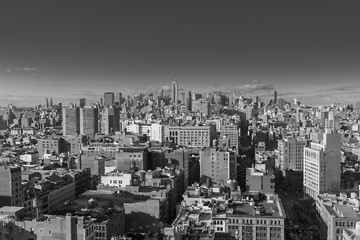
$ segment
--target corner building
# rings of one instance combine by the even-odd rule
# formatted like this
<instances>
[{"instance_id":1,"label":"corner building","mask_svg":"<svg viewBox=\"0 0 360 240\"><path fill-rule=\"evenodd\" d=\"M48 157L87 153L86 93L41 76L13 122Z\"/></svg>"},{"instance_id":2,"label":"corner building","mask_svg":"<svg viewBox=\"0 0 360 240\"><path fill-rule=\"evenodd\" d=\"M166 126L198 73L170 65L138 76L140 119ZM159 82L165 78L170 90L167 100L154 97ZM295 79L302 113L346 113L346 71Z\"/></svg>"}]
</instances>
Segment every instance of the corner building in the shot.
<instances>
[{"instance_id":1,"label":"corner building","mask_svg":"<svg viewBox=\"0 0 360 240\"><path fill-rule=\"evenodd\" d=\"M316 199L317 195L327 192L336 191L340 191L341 177L341 135L338 133L323 133L323 140L321 143L317 143L311 142L309 147L304 147L304 173L303 178L304 192L314 199Z\"/></svg>"}]
</instances>

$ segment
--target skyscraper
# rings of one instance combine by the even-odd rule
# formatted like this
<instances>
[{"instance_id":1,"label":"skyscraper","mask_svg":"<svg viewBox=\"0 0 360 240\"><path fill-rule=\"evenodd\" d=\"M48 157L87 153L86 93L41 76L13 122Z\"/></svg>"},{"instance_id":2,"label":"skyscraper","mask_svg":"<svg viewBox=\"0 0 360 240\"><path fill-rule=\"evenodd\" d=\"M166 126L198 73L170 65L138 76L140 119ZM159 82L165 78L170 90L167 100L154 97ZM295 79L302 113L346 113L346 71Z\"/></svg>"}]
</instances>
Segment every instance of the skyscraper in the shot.
<instances>
[{"instance_id":1,"label":"skyscraper","mask_svg":"<svg viewBox=\"0 0 360 240\"><path fill-rule=\"evenodd\" d=\"M274 91L274 104L277 104L277 91Z\"/></svg>"},{"instance_id":2,"label":"skyscraper","mask_svg":"<svg viewBox=\"0 0 360 240\"><path fill-rule=\"evenodd\" d=\"M79 109L78 107L66 108L64 106L63 111L63 116L62 114L63 120L63 134L64 136L69 135L76 135L79 133L80 125Z\"/></svg>"},{"instance_id":3,"label":"skyscraper","mask_svg":"<svg viewBox=\"0 0 360 240\"><path fill-rule=\"evenodd\" d=\"M118 104L119 105L123 104L122 103L122 93L120 92L119 91L116 95L115 103L116 101Z\"/></svg>"},{"instance_id":4,"label":"skyscraper","mask_svg":"<svg viewBox=\"0 0 360 240\"><path fill-rule=\"evenodd\" d=\"M120 121L119 123L120 117L120 108L114 107L115 108L112 107L108 108L104 108L101 114L101 134L103 134L107 135L111 134L115 131L119 131L120 125Z\"/></svg>"},{"instance_id":5,"label":"skyscraper","mask_svg":"<svg viewBox=\"0 0 360 240\"><path fill-rule=\"evenodd\" d=\"M86 104L86 99L84 98L80 98L80 108L83 108Z\"/></svg>"},{"instance_id":6,"label":"skyscraper","mask_svg":"<svg viewBox=\"0 0 360 240\"><path fill-rule=\"evenodd\" d=\"M112 106L114 102L114 93L112 92L105 92L104 95L104 106L107 107Z\"/></svg>"},{"instance_id":7,"label":"skyscraper","mask_svg":"<svg viewBox=\"0 0 360 240\"><path fill-rule=\"evenodd\" d=\"M192 109L192 92L190 91L188 92L187 101L187 108L190 112Z\"/></svg>"},{"instance_id":8,"label":"skyscraper","mask_svg":"<svg viewBox=\"0 0 360 240\"><path fill-rule=\"evenodd\" d=\"M307 194L315 200L317 195L331 191L336 191L340 190L341 176L341 135L338 133L323 133L323 139L322 143L311 142L309 147L304 147L304 162L303 183L306 195Z\"/></svg>"},{"instance_id":9,"label":"skyscraper","mask_svg":"<svg viewBox=\"0 0 360 240\"><path fill-rule=\"evenodd\" d=\"M159 94L161 101L164 97L164 90L162 86L160 89L160 92Z\"/></svg>"},{"instance_id":10,"label":"skyscraper","mask_svg":"<svg viewBox=\"0 0 360 240\"><path fill-rule=\"evenodd\" d=\"M172 82L171 91L171 98L173 102L174 105L177 105L178 103L178 81L177 83L176 79Z\"/></svg>"},{"instance_id":11,"label":"skyscraper","mask_svg":"<svg viewBox=\"0 0 360 240\"><path fill-rule=\"evenodd\" d=\"M98 110L99 109L88 106L83 107L85 108L80 108L79 114L80 120L80 134L82 134L86 135L90 137L94 137L97 132L98 134Z\"/></svg>"}]
</instances>

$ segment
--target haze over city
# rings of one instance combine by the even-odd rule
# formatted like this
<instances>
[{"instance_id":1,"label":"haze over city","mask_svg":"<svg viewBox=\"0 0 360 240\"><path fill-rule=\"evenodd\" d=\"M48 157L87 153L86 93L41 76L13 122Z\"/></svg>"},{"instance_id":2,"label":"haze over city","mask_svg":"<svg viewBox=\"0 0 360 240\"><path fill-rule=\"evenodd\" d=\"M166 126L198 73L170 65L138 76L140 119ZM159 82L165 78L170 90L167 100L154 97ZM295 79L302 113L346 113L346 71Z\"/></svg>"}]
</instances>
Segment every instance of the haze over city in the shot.
<instances>
[{"instance_id":1,"label":"haze over city","mask_svg":"<svg viewBox=\"0 0 360 240\"><path fill-rule=\"evenodd\" d=\"M115 89L129 95L151 90L156 93L161 86L168 86L175 77L184 90L233 92L233 88L246 96L252 97L256 95L269 100L276 89L283 98L296 98L306 104L320 104L336 102L352 103L359 99L359 39L359 25L358 2L314 2L310 1L288 2L247 2L229 1L220 3L215 1L183 1L176 3L165 1L105 1L63 1L55 3L47 1L3 1L0 8L0 27L1 31L0 46L0 81L2 85L0 92L1 105L10 104L32 106L43 102L45 94L65 103L78 101L80 96L96 102L103 92Z\"/></svg>"}]
</instances>

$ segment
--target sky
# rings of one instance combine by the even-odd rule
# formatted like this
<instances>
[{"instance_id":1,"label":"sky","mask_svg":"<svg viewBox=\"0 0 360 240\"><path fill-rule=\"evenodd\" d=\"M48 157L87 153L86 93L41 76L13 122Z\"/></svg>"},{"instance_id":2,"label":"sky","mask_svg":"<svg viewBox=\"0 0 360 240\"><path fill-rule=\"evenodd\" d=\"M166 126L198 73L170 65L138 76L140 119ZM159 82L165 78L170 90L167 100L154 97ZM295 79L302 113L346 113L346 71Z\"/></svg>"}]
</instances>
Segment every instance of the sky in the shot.
<instances>
[{"instance_id":1,"label":"sky","mask_svg":"<svg viewBox=\"0 0 360 240\"><path fill-rule=\"evenodd\" d=\"M267 101L277 89L279 97L289 100L295 98L306 104L321 104L337 102L352 103L360 100L360 18L358 1L220 1L204 0L162 1L158 0L146 1L131 0L126 1L110 0L105 1L81 0L74 1L66 0L59 1L37 0L32 1L4 0L0 4L0 107L11 103L17 106L32 106L45 103L45 97L53 98L54 102L77 103L82 96L90 102L98 100L105 91L122 92L124 96L145 92L157 92L162 87L167 88L175 78L184 91L194 90L198 92L219 91L226 93L234 91L244 96L251 97L259 96Z\"/></svg>"}]
</instances>

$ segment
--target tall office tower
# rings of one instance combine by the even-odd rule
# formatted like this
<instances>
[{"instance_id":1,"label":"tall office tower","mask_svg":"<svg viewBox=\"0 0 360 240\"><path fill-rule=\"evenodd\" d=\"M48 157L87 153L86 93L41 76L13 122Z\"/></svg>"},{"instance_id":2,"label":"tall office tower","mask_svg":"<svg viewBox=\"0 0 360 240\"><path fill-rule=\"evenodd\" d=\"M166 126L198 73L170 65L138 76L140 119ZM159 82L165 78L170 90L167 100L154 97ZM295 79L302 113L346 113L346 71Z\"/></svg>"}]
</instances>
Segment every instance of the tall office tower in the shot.
<instances>
[{"instance_id":1,"label":"tall office tower","mask_svg":"<svg viewBox=\"0 0 360 240\"><path fill-rule=\"evenodd\" d=\"M69 135L76 135L79 133L80 125L80 112L78 107L67 108L65 107L64 106L62 115L63 119L63 134L64 136Z\"/></svg>"},{"instance_id":2,"label":"tall office tower","mask_svg":"<svg viewBox=\"0 0 360 240\"><path fill-rule=\"evenodd\" d=\"M279 98L277 103L280 109L284 109L285 105L285 100L281 98Z\"/></svg>"},{"instance_id":3,"label":"tall office tower","mask_svg":"<svg viewBox=\"0 0 360 240\"><path fill-rule=\"evenodd\" d=\"M230 143L230 147L235 147L237 150L239 146L239 141L240 131L237 125L233 124L229 125L223 125L221 126L220 135L220 139L229 139Z\"/></svg>"},{"instance_id":4,"label":"tall office tower","mask_svg":"<svg viewBox=\"0 0 360 240\"><path fill-rule=\"evenodd\" d=\"M162 86L160 87L159 96L162 100L164 96L164 91Z\"/></svg>"},{"instance_id":5,"label":"tall office tower","mask_svg":"<svg viewBox=\"0 0 360 240\"><path fill-rule=\"evenodd\" d=\"M53 98L50 98L50 107L53 107Z\"/></svg>"},{"instance_id":6,"label":"tall office tower","mask_svg":"<svg viewBox=\"0 0 360 240\"><path fill-rule=\"evenodd\" d=\"M177 105L178 103L178 81L177 83L176 79L172 82L171 89L171 98L173 102L174 105Z\"/></svg>"},{"instance_id":7,"label":"tall office tower","mask_svg":"<svg viewBox=\"0 0 360 240\"><path fill-rule=\"evenodd\" d=\"M80 108L83 108L86 104L86 99L84 98L80 98Z\"/></svg>"},{"instance_id":8,"label":"tall office tower","mask_svg":"<svg viewBox=\"0 0 360 240\"><path fill-rule=\"evenodd\" d=\"M22 184L21 171L21 167L12 167L14 166L1 165L0 168L0 207L7 206L21 206L22 204Z\"/></svg>"},{"instance_id":9,"label":"tall office tower","mask_svg":"<svg viewBox=\"0 0 360 240\"><path fill-rule=\"evenodd\" d=\"M123 104L122 103L122 93L120 92L119 91L116 95L115 103L116 101L118 104L119 105Z\"/></svg>"},{"instance_id":10,"label":"tall office tower","mask_svg":"<svg viewBox=\"0 0 360 240\"><path fill-rule=\"evenodd\" d=\"M278 140L278 147L279 155L277 161L276 166L282 171L290 170L303 171L304 153L304 148L306 144L306 140L293 138L283 138L285 139Z\"/></svg>"},{"instance_id":11,"label":"tall office tower","mask_svg":"<svg viewBox=\"0 0 360 240\"><path fill-rule=\"evenodd\" d=\"M114 107L106 108L108 107L104 108L101 114L101 134L110 135L108 134L113 134L114 131L119 131L120 127L120 108L116 107L112 108Z\"/></svg>"},{"instance_id":12,"label":"tall office tower","mask_svg":"<svg viewBox=\"0 0 360 240\"><path fill-rule=\"evenodd\" d=\"M49 102L48 98L46 98L45 107L48 108L49 108Z\"/></svg>"},{"instance_id":13,"label":"tall office tower","mask_svg":"<svg viewBox=\"0 0 360 240\"><path fill-rule=\"evenodd\" d=\"M260 102L259 101L259 96L256 96L256 103Z\"/></svg>"},{"instance_id":14,"label":"tall office tower","mask_svg":"<svg viewBox=\"0 0 360 240\"><path fill-rule=\"evenodd\" d=\"M192 92L190 91L188 92L187 101L187 108L190 112L192 109Z\"/></svg>"},{"instance_id":15,"label":"tall office tower","mask_svg":"<svg viewBox=\"0 0 360 240\"><path fill-rule=\"evenodd\" d=\"M274 104L277 104L277 91L274 91Z\"/></svg>"},{"instance_id":16,"label":"tall office tower","mask_svg":"<svg viewBox=\"0 0 360 240\"><path fill-rule=\"evenodd\" d=\"M82 134L86 135L91 138L93 138L98 131L98 110L99 109L88 106L83 107L85 108L80 108L80 115L79 113L80 119L80 134Z\"/></svg>"},{"instance_id":17,"label":"tall office tower","mask_svg":"<svg viewBox=\"0 0 360 240\"><path fill-rule=\"evenodd\" d=\"M179 99L181 103L181 105L186 105L186 100L185 93L181 92L183 93L179 93Z\"/></svg>"},{"instance_id":18,"label":"tall office tower","mask_svg":"<svg viewBox=\"0 0 360 240\"><path fill-rule=\"evenodd\" d=\"M327 130L327 132L323 134L323 139L321 143L311 142L309 147L304 147L304 163L303 182L305 193L314 199L316 199L317 195L332 191L336 191L340 190L341 176L341 135L338 133L332 133Z\"/></svg>"},{"instance_id":19,"label":"tall office tower","mask_svg":"<svg viewBox=\"0 0 360 240\"><path fill-rule=\"evenodd\" d=\"M104 106L107 107L112 106L114 102L114 93L112 92L105 92L104 95Z\"/></svg>"},{"instance_id":20,"label":"tall office tower","mask_svg":"<svg viewBox=\"0 0 360 240\"><path fill-rule=\"evenodd\" d=\"M293 106L297 106L298 104L298 100L297 99L293 99Z\"/></svg>"},{"instance_id":21,"label":"tall office tower","mask_svg":"<svg viewBox=\"0 0 360 240\"><path fill-rule=\"evenodd\" d=\"M200 150L200 178L210 178L213 183L219 184L226 181L230 179L235 181L237 178L236 160L237 152L232 150L225 149L216 147L209 148L204 148Z\"/></svg>"}]
</instances>

